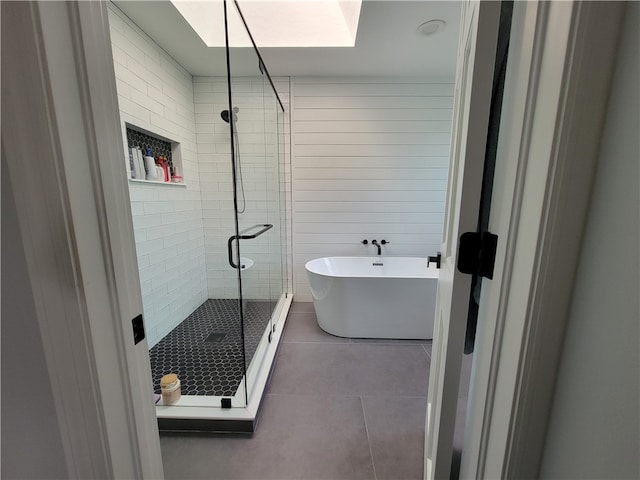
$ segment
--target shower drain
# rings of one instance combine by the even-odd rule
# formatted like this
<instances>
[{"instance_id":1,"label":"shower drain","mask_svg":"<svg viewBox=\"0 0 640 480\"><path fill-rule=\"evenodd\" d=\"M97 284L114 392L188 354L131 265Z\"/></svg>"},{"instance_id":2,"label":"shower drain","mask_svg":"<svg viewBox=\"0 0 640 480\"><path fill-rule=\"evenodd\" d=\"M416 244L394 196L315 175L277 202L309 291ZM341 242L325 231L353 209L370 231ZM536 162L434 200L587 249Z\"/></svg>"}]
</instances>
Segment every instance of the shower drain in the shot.
<instances>
[{"instance_id":1,"label":"shower drain","mask_svg":"<svg viewBox=\"0 0 640 480\"><path fill-rule=\"evenodd\" d=\"M211 333L206 337L204 341L207 343L220 343L227 335L226 333L220 332L214 332L212 333Z\"/></svg>"}]
</instances>

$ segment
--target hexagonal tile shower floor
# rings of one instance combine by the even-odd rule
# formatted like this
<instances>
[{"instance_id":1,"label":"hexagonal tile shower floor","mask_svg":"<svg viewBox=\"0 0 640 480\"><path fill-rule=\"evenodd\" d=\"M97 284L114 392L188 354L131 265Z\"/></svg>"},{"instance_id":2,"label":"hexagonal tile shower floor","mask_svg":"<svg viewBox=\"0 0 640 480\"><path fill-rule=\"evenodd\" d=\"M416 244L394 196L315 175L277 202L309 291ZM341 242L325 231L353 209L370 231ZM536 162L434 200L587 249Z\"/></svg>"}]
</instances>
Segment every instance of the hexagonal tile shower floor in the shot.
<instances>
[{"instance_id":1,"label":"hexagonal tile shower floor","mask_svg":"<svg viewBox=\"0 0 640 480\"><path fill-rule=\"evenodd\" d=\"M230 299L208 299L149 351L155 391L160 394L160 378L167 373L177 373L181 381L182 395L233 396L244 376L244 369L242 339L238 308L238 300ZM248 366L270 319L274 303L266 301L245 301L244 312L246 360Z\"/></svg>"}]
</instances>

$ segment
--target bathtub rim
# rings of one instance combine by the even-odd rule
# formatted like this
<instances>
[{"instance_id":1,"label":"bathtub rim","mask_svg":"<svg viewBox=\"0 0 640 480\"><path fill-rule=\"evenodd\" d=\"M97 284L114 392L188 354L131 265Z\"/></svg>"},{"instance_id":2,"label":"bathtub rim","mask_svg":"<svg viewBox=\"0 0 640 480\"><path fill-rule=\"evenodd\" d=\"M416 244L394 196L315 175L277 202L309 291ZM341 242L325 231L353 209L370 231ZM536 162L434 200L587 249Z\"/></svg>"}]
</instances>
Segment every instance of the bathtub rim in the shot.
<instances>
[{"instance_id":1,"label":"bathtub rim","mask_svg":"<svg viewBox=\"0 0 640 480\"><path fill-rule=\"evenodd\" d=\"M351 256L331 256L314 258L305 263L305 271L311 274L317 275L330 278L356 278L361 279L365 278L376 279L439 279L439 270L433 267L426 267L427 257L413 256L404 256L400 255L392 256L372 256L368 255L364 256L359 256L353 255ZM321 260L342 259L370 259L372 263L376 261L380 261L384 262L385 259L412 259L424 261L426 275L396 275L390 276L378 275L344 274L331 274L310 269L309 267L313 262L317 262Z\"/></svg>"}]
</instances>

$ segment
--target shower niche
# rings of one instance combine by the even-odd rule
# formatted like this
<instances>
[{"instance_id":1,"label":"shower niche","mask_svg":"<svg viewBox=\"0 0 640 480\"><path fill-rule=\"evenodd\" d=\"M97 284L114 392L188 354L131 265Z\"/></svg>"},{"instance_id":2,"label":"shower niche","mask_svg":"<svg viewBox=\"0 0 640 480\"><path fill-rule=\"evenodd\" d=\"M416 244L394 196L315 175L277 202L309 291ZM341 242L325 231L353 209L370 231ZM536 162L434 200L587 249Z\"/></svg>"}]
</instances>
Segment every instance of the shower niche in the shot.
<instances>
[{"instance_id":1,"label":"shower niche","mask_svg":"<svg viewBox=\"0 0 640 480\"><path fill-rule=\"evenodd\" d=\"M129 123L125 123L127 147L126 163L129 182L136 182L175 185L184 185L181 151L180 143L166 138ZM145 163L144 158L149 151L154 158L157 169L150 178L149 174L149 165Z\"/></svg>"},{"instance_id":2,"label":"shower niche","mask_svg":"<svg viewBox=\"0 0 640 480\"><path fill-rule=\"evenodd\" d=\"M219 27L230 30L225 48L218 51L217 73L208 77L189 72L166 53L161 38L140 33L137 21L153 14L158 2L115 2L108 6L120 107L128 147L151 148L153 153L165 158L173 175L177 171L185 177L181 183L157 182L130 178L129 189L152 377L158 423L161 430L252 432L292 299L287 240L290 231L286 204L289 169L285 168L285 109L272 80L242 20L237 2L220 2L228 20ZM178 375L182 397L171 405L162 404L160 381L167 374ZM241 36L243 48L234 48L232 39ZM139 37L144 44L131 46L132 39ZM179 189L164 189L170 185L183 187ZM133 58L140 50L144 57Z\"/></svg>"}]
</instances>

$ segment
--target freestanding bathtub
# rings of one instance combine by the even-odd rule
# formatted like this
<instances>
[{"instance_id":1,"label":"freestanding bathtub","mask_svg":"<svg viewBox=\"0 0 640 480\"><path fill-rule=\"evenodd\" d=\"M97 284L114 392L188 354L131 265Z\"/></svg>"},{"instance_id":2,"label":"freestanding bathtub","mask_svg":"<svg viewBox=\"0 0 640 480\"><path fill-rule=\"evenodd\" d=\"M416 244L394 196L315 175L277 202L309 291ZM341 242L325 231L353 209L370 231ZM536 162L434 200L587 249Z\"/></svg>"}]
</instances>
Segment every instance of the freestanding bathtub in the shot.
<instances>
[{"instance_id":1,"label":"freestanding bathtub","mask_svg":"<svg viewBox=\"0 0 640 480\"><path fill-rule=\"evenodd\" d=\"M427 259L416 257L379 257L328 257L311 260L305 264L319 327L334 336L359 338L416 339L432 339L436 296L438 280L438 270L434 267L427 268Z\"/></svg>"}]
</instances>

